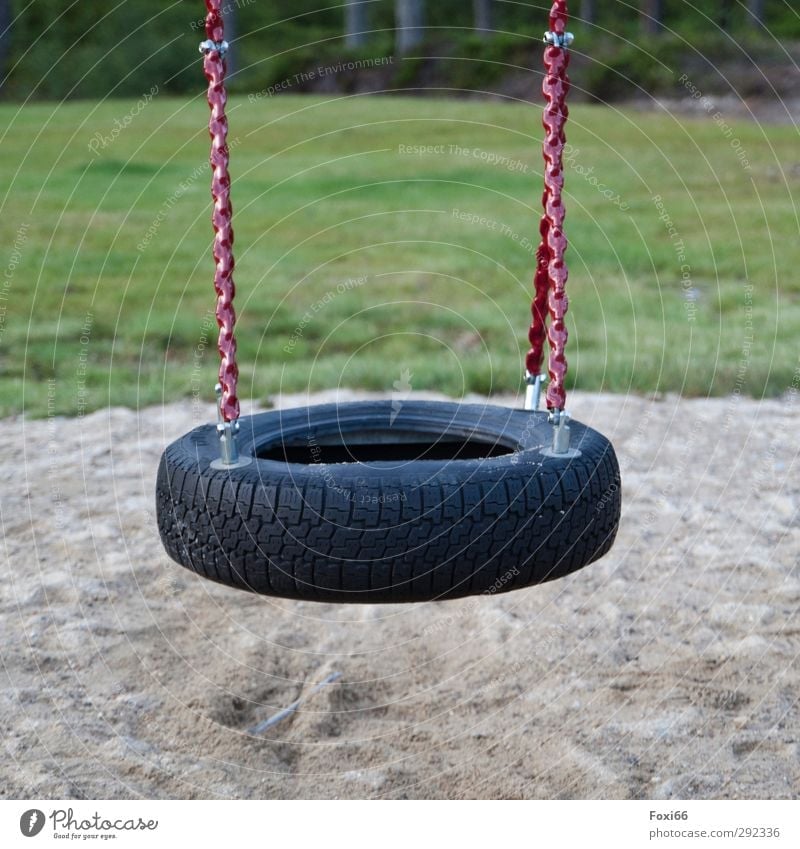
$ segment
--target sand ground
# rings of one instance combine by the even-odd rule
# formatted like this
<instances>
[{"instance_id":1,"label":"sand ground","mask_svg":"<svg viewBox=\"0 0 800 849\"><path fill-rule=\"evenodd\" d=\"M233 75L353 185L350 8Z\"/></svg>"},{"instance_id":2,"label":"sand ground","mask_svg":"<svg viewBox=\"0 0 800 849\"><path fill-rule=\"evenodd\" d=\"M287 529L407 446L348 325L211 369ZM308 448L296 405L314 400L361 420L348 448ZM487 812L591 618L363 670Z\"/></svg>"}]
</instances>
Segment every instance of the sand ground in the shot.
<instances>
[{"instance_id":1,"label":"sand ground","mask_svg":"<svg viewBox=\"0 0 800 849\"><path fill-rule=\"evenodd\" d=\"M187 403L138 412L112 408L78 419L0 422L7 457L0 468L0 639L2 643L0 796L15 798L381 797L512 798L783 798L800 796L800 621L800 476L797 471L800 400L795 392L777 401L652 399L576 394L570 404L575 415L613 438L623 470L624 514L617 545L606 559L561 581L506 595L411 606L333 606L259 598L204 581L169 561L160 548L153 513L154 476L164 444L212 414ZM305 695L300 709L257 739L246 730ZM341 680L311 694L312 687L336 671Z\"/></svg>"}]
</instances>

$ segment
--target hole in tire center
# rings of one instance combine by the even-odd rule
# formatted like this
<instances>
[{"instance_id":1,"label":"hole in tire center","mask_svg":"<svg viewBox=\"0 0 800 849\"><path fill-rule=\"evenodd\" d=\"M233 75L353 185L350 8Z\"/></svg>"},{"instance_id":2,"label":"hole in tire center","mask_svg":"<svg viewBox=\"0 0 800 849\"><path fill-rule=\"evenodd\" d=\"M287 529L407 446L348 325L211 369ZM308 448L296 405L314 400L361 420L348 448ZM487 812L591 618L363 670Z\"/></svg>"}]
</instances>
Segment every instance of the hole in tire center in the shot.
<instances>
[{"instance_id":1,"label":"hole in tire center","mask_svg":"<svg viewBox=\"0 0 800 849\"><path fill-rule=\"evenodd\" d=\"M270 443L256 448L256 457L261 459L300 464L323 464L360 463L381 461L404 462L420 460L469 460L490 458L512 453L514 448L504 444L495 437L475 435L463 436L452 434L394 433L383 431L362 431L353 433L322 436L308 435L304 438L296 436L287 437L280 443Z\"/></svg>"}]
</instances>

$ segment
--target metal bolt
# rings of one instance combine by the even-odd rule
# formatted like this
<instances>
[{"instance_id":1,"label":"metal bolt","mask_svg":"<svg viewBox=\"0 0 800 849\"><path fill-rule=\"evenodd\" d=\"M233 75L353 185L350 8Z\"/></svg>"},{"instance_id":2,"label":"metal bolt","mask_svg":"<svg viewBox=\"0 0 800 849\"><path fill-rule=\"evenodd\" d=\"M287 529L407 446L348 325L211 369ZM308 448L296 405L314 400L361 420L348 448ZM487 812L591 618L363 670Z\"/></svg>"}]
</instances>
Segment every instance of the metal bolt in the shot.
<instances>
[{"instance_id":1,"label":"metal bolt","mask_svg":"<svg viewBox=\"0 0 800 849\"><path fill-rule=\"evenodd\" d=\"M542 386L548 377L542 373L535 376L526 371L525 377L527 385L524 407L525 411L538 411L540 404Z\"/></svg>"},{"instance_id":2,"label":"metal bolt","mask_svg":"<svg viewBox=\"0 0 800 849\"><path fill-rule=\"evenodd\" d=\"M228 50L229 46L228 41L215 42L209 39L210 40L203 41L199 46L199 52L204 53L215 51L219 53L222 58Z\"/></svg>"},{"instance_id":3,"label":"metal bolt","mask_svg":"<svg viewBox=\"0 0 800 849\"><path fill-rule=\"evenodd\" d=\"M544 34L543 41L550 45L559 47L566 50L574 41L574 34L567 32L560 34L555 32L547 31Z\"/></svg>"},{"instance_id":4,"label":"metal bolt","mask_svg":"<svg viewBox=\"0 0 800 849\"><path fill-rule=\"evenodd\" d=\"M560 411L560 415L554 420L553 441L552 450L554 454L562 455L568 453L570 449L570 439L569 416L565 411Z\"/></svg>"},{"instance_id":5,"label":"metal bolt","mask_svg":"<svg viewBox=\"0 0 800 849\"><path fill-rule=\"evenodd\" d=\"M215 393L217 397L217 423L216 427L220 442L220 457L211 463L212 468L219 469L229 469L247 465L252 461L250 457L240 457L236 439L239 429L239 420L231 422L225 421L222 411L222 386L218 383L215 387Z\"/></svg>"}]
</instances>

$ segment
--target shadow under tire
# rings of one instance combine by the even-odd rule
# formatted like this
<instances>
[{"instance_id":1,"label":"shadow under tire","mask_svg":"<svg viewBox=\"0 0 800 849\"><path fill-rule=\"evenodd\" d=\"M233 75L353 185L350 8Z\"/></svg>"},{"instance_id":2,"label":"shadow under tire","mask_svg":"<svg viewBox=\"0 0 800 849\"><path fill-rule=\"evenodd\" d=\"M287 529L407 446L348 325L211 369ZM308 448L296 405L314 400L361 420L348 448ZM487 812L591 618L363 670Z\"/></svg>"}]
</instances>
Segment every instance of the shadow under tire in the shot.
<instances>
[{"instance_id":1,"label":"shadow under tire","mask_svg":"<svg viewBox=\"0 0 800 849\"><path fill-rule=\"evenodd\" d=\"M262 413L240 420L239 451L249 464L229 470L211 468L220 451L215 426L200 426L167 447L161 459L156 484L156 508L161 539L171 559L211 580L265 595L325 602L400 602L448 599L473 594L503 592L562 577L602 557L612 546L620 520L621 484L617 458L609 440L587 426L571 421L571 446L580 453L571 457L547 456L553 433L546 414L486 405L415 401L381 401L323 405Z\"/></svg>"}]
</instances>

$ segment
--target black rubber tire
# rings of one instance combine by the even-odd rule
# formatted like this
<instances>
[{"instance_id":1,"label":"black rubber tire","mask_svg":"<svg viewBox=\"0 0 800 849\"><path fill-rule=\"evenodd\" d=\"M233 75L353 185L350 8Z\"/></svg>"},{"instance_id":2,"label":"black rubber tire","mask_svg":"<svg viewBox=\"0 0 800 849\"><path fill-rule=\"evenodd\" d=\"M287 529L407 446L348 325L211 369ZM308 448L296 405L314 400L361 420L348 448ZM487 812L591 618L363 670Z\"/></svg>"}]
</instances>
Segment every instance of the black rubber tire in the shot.
<instances>
[{"instance_id":1,"label":"black rubber tire","mask_svg":"<svg viewBox=\"0 0 800 849\"><path fill-rule=\"evenodd\" d=\"M553 434L545 414L491 406L415 401L385 401L325 405L269 412L241 419L238 441L241 455L254 459L242 468L220 471L209 466L220 454L215 426L201 426L172 444L164 451L157 477L156 503L160 534L167 553L179 563L214 581L267 595L327 602L396 602L447 599L471 594L503 592L561 577L598 559L611 548L619 524L621 499L619 467L612 445L601 434L577 422L571 422L571 445L581 453L571 458L546 456ZM341 444L361 442L383 443L380 448L352 449L387 457L380 461L321 463L331 451L342 454ZM405 442L428 442L419 460L391 459ZM425 459L439 455L452 456L454 442L466 443L462 453L505 453L480 459ZM310 463L260 458L269 453L294 460L306 450ZM475 449L476 440L489 447Z\"/></svg>"}]
</instances>

